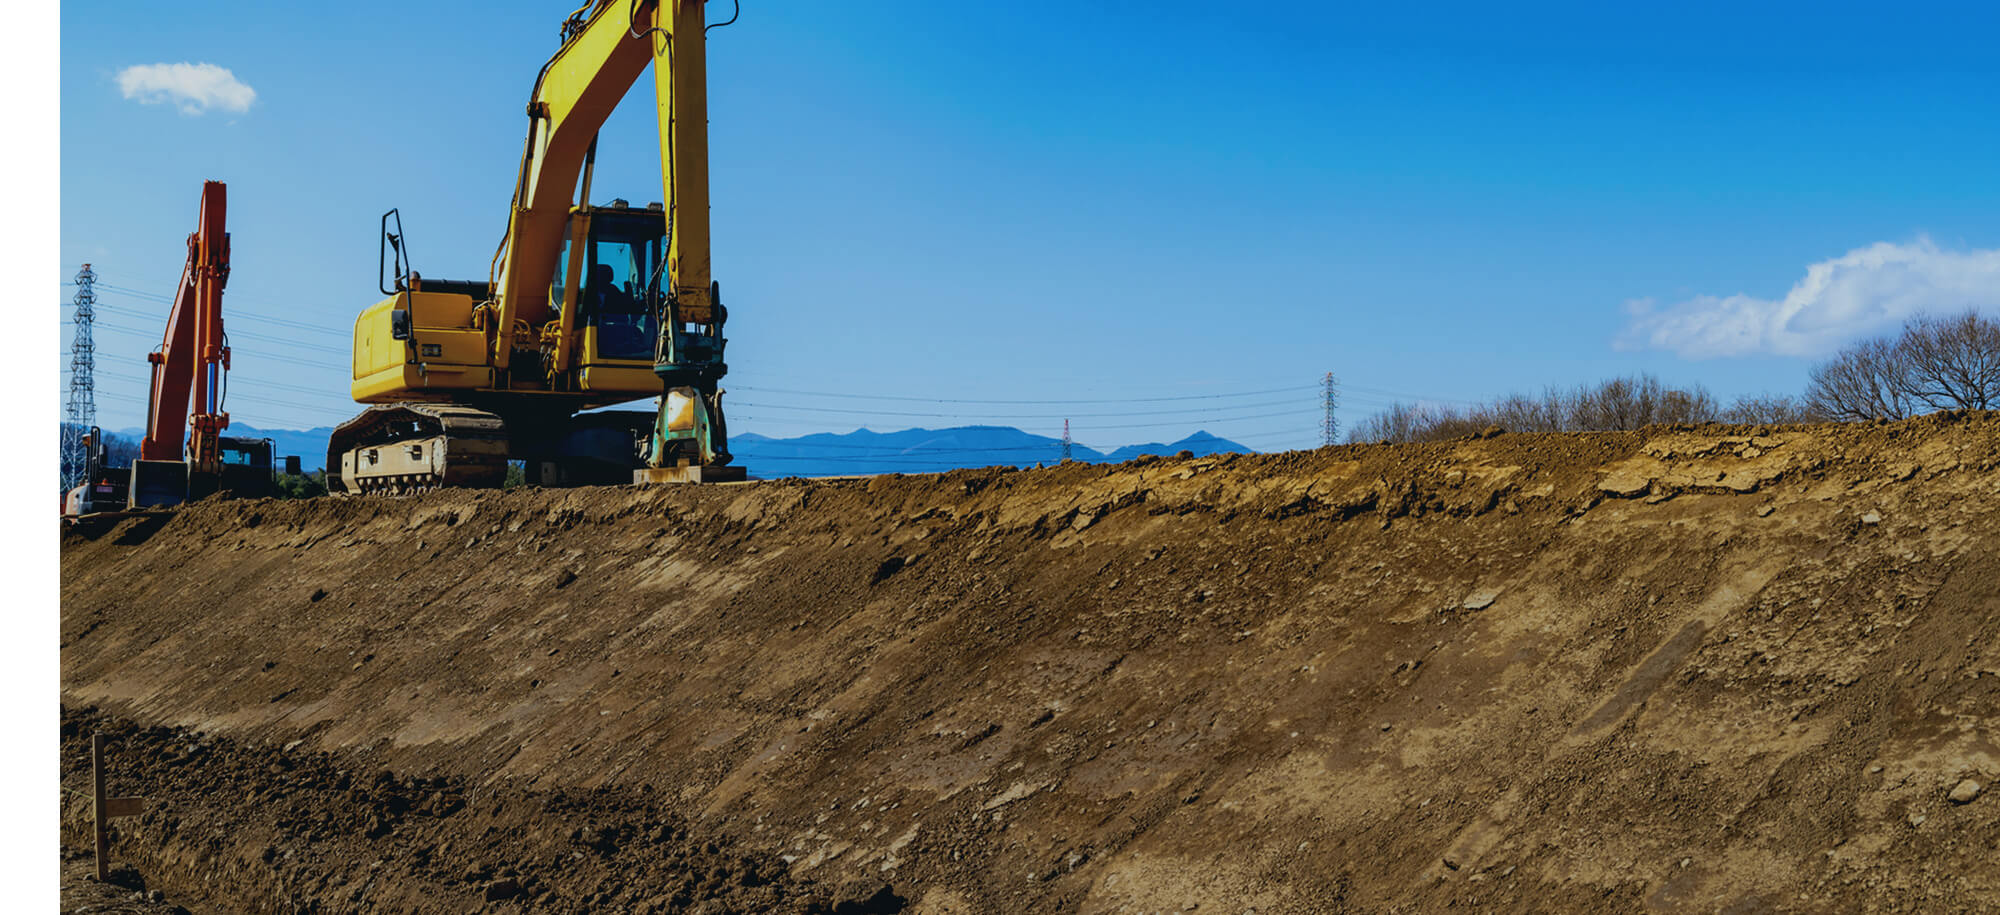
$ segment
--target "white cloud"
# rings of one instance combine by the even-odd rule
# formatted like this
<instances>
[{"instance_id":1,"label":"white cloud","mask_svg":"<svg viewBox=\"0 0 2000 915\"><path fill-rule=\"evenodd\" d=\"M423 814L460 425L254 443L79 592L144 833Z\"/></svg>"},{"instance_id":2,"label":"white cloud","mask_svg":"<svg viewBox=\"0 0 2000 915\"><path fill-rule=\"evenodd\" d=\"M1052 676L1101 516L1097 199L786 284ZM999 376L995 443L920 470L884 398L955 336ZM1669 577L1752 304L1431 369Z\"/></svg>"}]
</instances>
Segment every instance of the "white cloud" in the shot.
<instances>
[{"instance_id":1,"label":"white cloud","mask_svg":"<svg viewBox=\"0 0 2000 915\"><path fill-rule=\"evenodd\" d=\"M257 95L253 89L237 79L230 70L210 63L181 63L131 66L121 71L116 77L123 96L147 104L174 103L184 115L198 115L212 107L240 113L247 111Z\"/></svg>"},{"instance_id":2,"label":"white cloud","mask_svg":"<svg viewBox=\"0 0 2000 915\"><path fill-rule=\"evenodd\" d=\"M1616 343L1619 349L1667 349L1689 359L1766 353L1803 356L1822 355L1857 337L1881 331L1919 313L1950 313L1972 308L2000 310L2000 250L1944 251L1926 237L1907 244L1881 242L1808 266L1806 274L1782 299L1771 300L1740 293L1723 297L1704 295L1659 308L1651 299L1626 303L1631 322Z\"/></svg>"}]
</instances>

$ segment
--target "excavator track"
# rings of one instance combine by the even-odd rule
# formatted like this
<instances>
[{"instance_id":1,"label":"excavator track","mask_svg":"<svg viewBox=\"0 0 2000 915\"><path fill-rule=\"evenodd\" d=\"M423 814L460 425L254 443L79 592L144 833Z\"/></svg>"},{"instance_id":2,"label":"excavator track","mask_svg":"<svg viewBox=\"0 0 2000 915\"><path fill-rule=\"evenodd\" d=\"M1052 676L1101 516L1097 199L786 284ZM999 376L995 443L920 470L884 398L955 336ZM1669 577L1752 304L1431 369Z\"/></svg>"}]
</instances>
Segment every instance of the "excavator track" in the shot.
<instances>
[{"instance_id":1,"label":"excavator track","mask_svg":"<svg viewBox=\"0 0 2000 915\"><path fill-rule=\"evenodd\" d=\"M510 442L501 416L466 406L442 404L402 403L373 406L335 429L328 443L329 491L352 493L411 492L443 486L498 487L505 481Z\"/></svg>"}]
</instances>

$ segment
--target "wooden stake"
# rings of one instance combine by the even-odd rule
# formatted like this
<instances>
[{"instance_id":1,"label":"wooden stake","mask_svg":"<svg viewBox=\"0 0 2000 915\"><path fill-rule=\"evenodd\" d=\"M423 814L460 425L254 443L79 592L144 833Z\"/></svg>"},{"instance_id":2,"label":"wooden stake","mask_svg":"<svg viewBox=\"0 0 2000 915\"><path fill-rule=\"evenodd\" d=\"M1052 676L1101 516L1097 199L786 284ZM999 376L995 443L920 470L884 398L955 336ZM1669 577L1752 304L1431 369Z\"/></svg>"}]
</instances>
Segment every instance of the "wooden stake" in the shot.
<instances>
[{"instance_id":1,"label":"wooden stake","mask_svg":"<svg viewBox=\"0 0 2000 915\"><path fill-rule=\"evenodd\" d=\"M105 772L103 759L105 739L101 733L94 733L92 739L92 801L95 848L95 875L98 882L108 882L109 870Z\"/></svg>"}]
</instances>

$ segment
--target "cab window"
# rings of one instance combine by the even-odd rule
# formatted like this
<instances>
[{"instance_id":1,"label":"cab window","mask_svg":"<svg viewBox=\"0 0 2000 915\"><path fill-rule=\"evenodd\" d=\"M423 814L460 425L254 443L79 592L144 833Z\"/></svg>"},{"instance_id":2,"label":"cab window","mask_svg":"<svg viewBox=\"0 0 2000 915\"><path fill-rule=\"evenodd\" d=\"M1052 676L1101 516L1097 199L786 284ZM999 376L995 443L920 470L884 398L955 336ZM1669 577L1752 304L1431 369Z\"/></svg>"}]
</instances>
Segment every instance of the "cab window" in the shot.
<instances>
[{"instance_id":1,"label":"cab window","mask_svg":"<svg viewBox=\"0 0 2000 915\"><path fill-rule=\"evenodd\" d=\"M588 274L584 277L581 314L589 326L596 328L597 358L650 361L654 356L656 319L647 289L661 257L661 227L651 223L607 219L593 224Z\"/></svg>"}]
</instances>

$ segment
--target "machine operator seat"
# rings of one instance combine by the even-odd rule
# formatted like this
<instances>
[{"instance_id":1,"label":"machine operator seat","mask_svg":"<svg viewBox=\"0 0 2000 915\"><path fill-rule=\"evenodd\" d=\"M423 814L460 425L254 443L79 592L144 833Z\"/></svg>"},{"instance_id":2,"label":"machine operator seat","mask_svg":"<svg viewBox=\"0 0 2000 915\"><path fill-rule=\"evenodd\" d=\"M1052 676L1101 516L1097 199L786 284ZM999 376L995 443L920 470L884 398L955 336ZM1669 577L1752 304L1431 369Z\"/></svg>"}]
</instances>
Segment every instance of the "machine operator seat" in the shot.
<instances>
[{"instance_id":1,"label":"machine operator seat","mask_svg":"<svg viewBox=\"0 0 2000 915\"><path fill-rule=\"evenodd\" d=\"M638 299L619 284L610 264L592 264L590 281L584 299L587 306L586 318L597 328L597 347L599 357L615 359L652 359L654 348L651 317Z\"/></svg>"}]
</instances>

